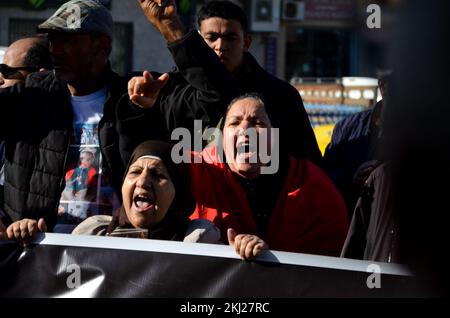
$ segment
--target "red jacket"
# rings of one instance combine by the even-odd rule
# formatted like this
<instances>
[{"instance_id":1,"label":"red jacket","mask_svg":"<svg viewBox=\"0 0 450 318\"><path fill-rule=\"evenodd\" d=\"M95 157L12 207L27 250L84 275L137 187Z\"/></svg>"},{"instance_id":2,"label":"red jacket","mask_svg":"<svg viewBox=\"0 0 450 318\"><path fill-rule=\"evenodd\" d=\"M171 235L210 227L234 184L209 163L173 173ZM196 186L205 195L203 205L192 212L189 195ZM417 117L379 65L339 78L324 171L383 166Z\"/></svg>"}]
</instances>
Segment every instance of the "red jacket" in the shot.
<instances>
[{"instance_id":1,"label":"red jacket","mask_svg":"<svg viewBox=\"0 0 450 318\"><path fill-rule=\"evenodd\" d=\"M331 255L339 255L347 233L348 225L345 204L341 196L326 175L316 166L307 160L301 160L290 158L290 165L288 174L274 211L270 218L266 237L262 237L268 244L270 249L314 254ZM192 183L192 191L197 203L197 208L191 218L205 218L214 222L221 230L223 239L226 240L226 230L231 227L238 233L254 234L258 235L247 198L240 184L226 164L221 163L215 148L207 148L202 153L193 155L201 157L202 163L191 163Z\"/></svg>"}]
</instances>

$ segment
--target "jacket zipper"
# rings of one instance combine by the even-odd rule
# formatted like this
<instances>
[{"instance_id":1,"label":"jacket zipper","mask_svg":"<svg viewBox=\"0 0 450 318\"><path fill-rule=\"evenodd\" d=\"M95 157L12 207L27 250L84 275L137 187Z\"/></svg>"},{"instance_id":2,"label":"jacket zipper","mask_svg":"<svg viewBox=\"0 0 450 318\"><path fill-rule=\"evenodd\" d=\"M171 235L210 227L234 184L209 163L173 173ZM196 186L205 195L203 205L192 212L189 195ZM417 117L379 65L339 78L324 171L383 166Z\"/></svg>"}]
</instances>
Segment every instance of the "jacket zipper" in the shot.
<instances>
[{"instance_id":1,"label":"jacket zipper","mask_svg":"<svg viewBox=\"0 0 450 318\"><path fill-rule=\"evenodd\" d=\"M72 105L70 99L69 100L70 108L72 112L72 122L70 128L66 131L68 135L67 134L67 139L65 152L63 164L63 171L62 176L60 182L60 197L61 197L63 190L64 192L63 184L65 184L65 176L67 169L67 162L70 145L70 137L73 129L74 119L74 115ZM56 215L58 215L58 211L60 203L60 200L58 200L55 207Z\"/></svg>"}]
</instances>

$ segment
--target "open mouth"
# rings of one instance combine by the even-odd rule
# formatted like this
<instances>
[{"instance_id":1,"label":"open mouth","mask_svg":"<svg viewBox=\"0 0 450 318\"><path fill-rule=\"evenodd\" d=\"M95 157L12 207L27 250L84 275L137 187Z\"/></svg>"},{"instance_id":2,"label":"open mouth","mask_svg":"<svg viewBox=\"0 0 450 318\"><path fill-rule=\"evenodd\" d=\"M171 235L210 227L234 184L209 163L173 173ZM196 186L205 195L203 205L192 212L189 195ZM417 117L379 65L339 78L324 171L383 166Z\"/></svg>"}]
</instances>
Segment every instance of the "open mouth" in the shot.
<instances>
[{"instance_id":1,"label":"open mouth","mask_svg":"<svg viewBox=\"0 0 450 318\"><path fill-rule=\"evenodd\" d=\"M136 211L144 213L145 212L153 211L154 209L155 200L152 198L147 194L139 194L134 196L133 200L133 204Z\"/></svg>"},{"instance_id":2,"label":"open mouth","mask_svg":"<svg viewBox=\"0 0 450 318\"><path fill-rule=\"evenodd\" d=\"M238 142L236 148L236 156L237 162L244 163L257 163L257 148L255 144L253 144L246 140L247 141Z\"/></svg>"}]
</instances>

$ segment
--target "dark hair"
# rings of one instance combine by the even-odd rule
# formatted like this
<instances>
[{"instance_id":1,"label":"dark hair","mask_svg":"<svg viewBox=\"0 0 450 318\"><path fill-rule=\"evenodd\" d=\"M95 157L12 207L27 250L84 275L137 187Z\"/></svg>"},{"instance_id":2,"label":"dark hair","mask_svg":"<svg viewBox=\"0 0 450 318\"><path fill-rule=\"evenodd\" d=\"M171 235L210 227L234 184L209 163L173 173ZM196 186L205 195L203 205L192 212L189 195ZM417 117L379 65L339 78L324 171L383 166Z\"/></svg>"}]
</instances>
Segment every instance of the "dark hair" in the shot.
<instances>
[{"instance_id":1,"label":"dark hair","mask_svg":"<svg viewBox=\"0 0 450 318\"><path fill-rule=\"evenodd\" d=\"M26 55L23 62L25 67L44 68L49 70L53 69L53 65L51 57L49 50L49 43L47 38L40 36L31 37L37 40L29 50Z\"/></svg>"},{"instance_id":2,"label":"dark hair","mask_svg":"<svg viewBox=\"0 0 450 318\"><path fill-rule=\"evenodd\" d=\"M246 15L242 8L235 4L229 1L211 1L203 6L199 11L197 16L197 20L198 26L200 29L201 22L209 18L217 17L222 18L228 20L234 20L239 21L245 34L248 30L248 20Z\"/></svg>"}]
</instances>

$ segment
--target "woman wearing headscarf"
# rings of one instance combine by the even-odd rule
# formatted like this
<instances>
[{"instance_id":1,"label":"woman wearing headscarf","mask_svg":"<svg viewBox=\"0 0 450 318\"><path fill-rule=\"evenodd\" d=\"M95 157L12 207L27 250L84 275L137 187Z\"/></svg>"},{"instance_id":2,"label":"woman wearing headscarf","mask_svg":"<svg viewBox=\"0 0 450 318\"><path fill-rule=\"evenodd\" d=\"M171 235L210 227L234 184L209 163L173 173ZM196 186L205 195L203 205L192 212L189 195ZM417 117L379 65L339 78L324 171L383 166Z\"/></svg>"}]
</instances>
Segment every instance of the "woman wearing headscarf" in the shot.
<instances>
[{"instance_id":1,"label":"woman wearing headscarf","mask_svg":"<svg viewBox=\"0 0 450 318\"><path fill-rule=\"evenodd\" d=\"M140 144L132 154L126 170L122 186L122 193L123 203L118 216L98 215L87 218L74 229L73 234L144 238L153 239L206 243L220 243L220 232L213 223L207 220L193 220L189 219L195 208L195 202L190 191L190 181L189 170L184 163L174 164L171 158L172 144L160 141L147 141ZM37 220L24 219L16 222L9 226L4 236L9 239L13 239L27 244L35 232L46 232L46 226L43 219ZM244 259L250 259L256 256L267 247L264 241L253 235L241 234L230 238L229 243L234 246L238 254Z\"/></svg>"},{"instance_id":2,"label":"woman wearing headscarf","mask_svg":"<svg viewBox=\"0 0 450 318\"><path fill-rule=\"evenodd\" d=\"M123 203L118 216L99 215L89 218L74 229L73 234L103 235L129 237L142 237L153 239L214 243L218 241L220 235L212 223L205 222L190 224L189 216L194 212L195 202L190 192L189 171L184 163L174 164L171 158L172 144L160 141L146 141L137 146L133 153L128 164L122 185L122 195ZM192 231L195 226L199 227Z\"/></svg>"}]
</instances>

